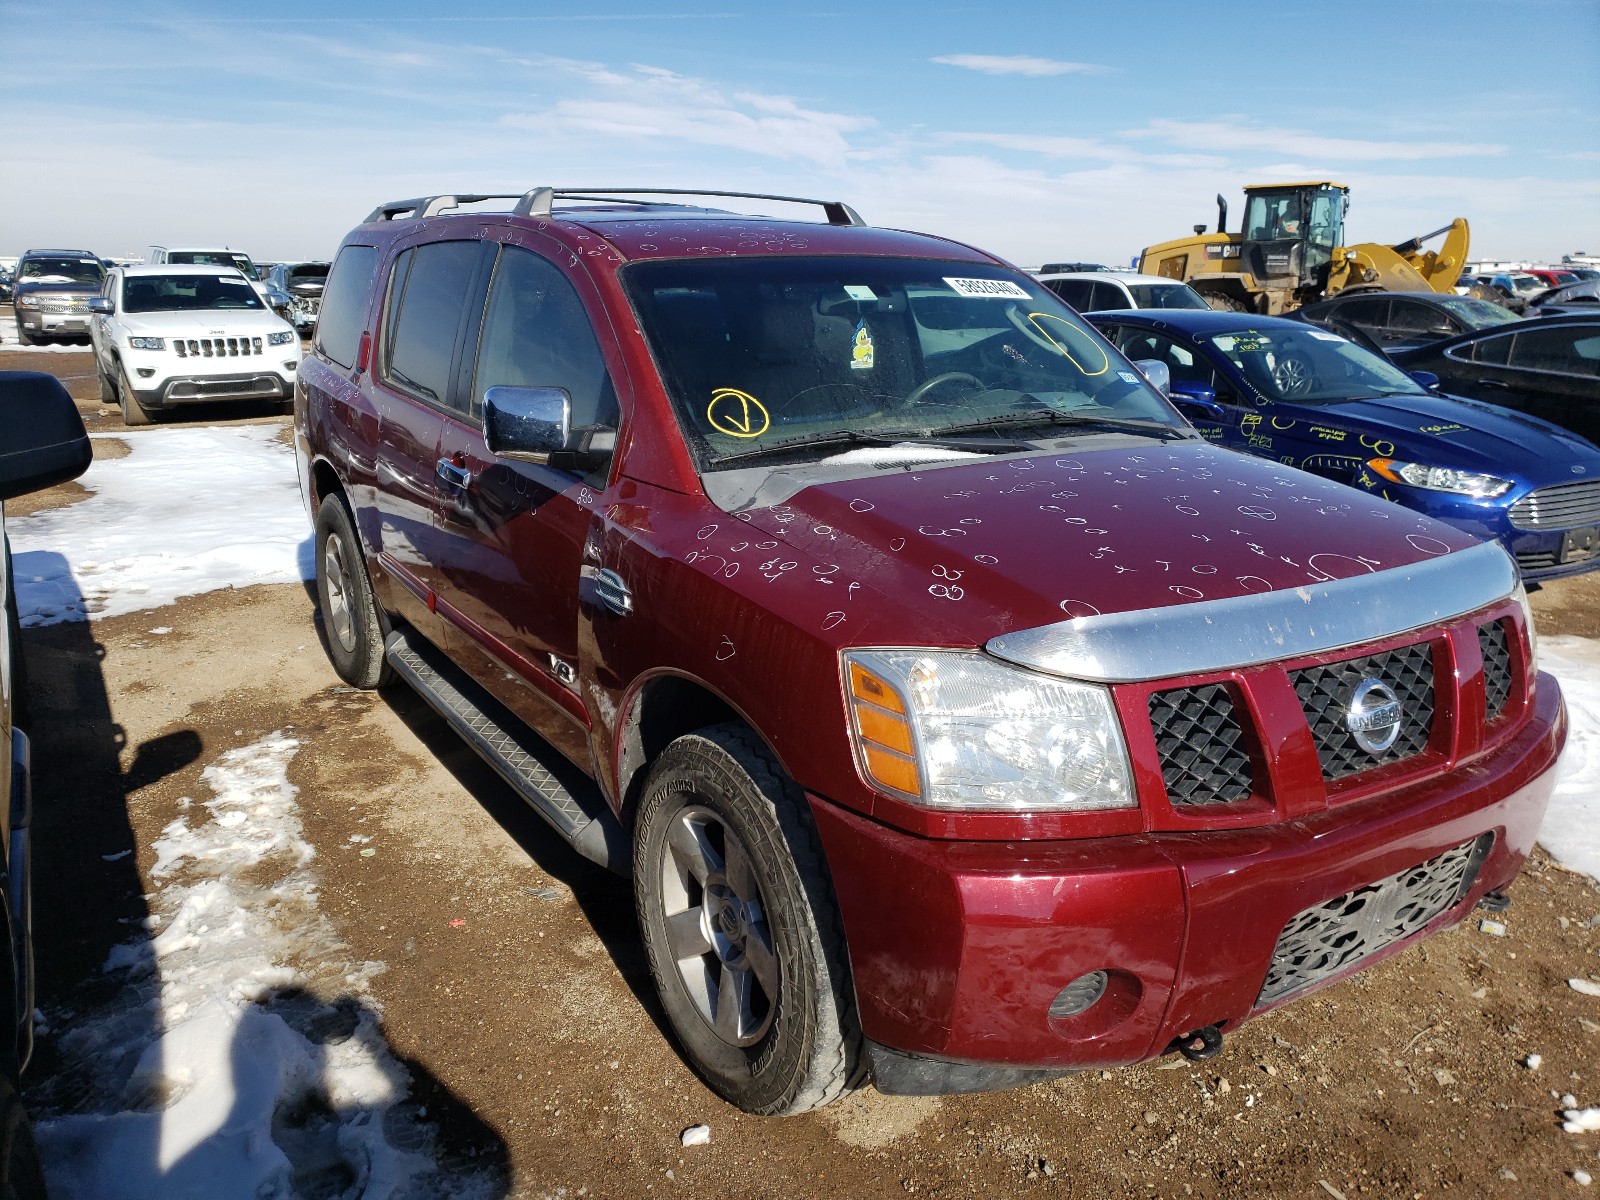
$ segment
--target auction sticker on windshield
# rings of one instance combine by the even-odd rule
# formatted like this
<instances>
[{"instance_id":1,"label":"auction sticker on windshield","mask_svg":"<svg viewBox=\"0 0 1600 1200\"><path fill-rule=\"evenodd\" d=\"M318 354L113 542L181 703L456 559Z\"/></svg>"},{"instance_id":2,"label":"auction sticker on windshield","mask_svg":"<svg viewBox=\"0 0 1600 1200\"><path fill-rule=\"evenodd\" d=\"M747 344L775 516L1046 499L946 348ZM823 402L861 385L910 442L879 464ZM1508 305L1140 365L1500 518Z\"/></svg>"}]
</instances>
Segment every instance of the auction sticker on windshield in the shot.
<instances>
[{"instance_id":1,"label":"auction sticker on windshield","mask_svg":"<svg viewBox=\"0 0 1600 1200\"><path fill-rule=\"evenodd\" d=\"M942 280L947 284L959 295L969 298L1003 298L1030 299L1029 293L1014 282L1003 280L946 277Z\"/></svg>"}]
</instances>

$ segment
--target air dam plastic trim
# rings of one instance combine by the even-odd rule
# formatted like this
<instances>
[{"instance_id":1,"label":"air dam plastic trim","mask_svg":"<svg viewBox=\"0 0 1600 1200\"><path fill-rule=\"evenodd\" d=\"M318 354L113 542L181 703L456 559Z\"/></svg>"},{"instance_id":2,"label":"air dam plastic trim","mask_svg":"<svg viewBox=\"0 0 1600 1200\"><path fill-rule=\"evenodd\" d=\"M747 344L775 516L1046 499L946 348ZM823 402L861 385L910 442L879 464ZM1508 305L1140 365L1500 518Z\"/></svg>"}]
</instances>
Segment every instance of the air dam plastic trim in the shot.
<instances>
[{"instance_id":1,"label":"air dam plastic trim","mask_svg":"<svg viewBox=\"0 0 1600 1200\"><path fill-rule=\"evenodd\" d=\"M1451 620L1511 596L1519 583L1515 565L1496 543L1485 544L1402 567L1289 589L1115 614L1087 616L992 638L985 649L997 658L1054 675L1104 683L1126 683L1228 670L1361 644Z\"/></svg>"}]
</instances>

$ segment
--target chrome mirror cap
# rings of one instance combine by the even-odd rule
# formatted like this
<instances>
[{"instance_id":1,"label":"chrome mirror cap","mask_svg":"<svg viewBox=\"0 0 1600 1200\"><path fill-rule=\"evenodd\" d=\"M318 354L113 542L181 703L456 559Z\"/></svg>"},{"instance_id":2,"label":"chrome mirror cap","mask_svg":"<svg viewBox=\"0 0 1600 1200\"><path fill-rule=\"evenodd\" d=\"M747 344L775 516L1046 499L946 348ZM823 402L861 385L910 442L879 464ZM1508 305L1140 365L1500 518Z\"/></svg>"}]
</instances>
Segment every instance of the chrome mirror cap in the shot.
<instances>
[{"instance_id":1,"label":"chrome mirror cap","mask_svg":"<svg viewBox=\"0 0 1600 1200\"><path fill-rule=\"evenodd\" d=\"M571 436L571 400L566 390L558 388L497 386L486 389L482 399L483 432L487 450L498 458L542 464L548 463L551 455L569 448Z\"/></svg>"}]
</instances>

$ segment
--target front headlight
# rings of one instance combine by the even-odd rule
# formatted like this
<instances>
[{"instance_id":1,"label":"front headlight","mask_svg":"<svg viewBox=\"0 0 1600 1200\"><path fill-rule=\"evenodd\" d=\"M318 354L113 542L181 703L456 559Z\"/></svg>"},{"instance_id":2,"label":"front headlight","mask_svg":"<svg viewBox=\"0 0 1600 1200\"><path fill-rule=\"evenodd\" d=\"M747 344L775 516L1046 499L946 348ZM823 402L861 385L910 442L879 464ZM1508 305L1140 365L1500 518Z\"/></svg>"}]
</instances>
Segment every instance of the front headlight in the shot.
<instances>
[{"instance_id":1,"label":"front headlight","mask_svg":"<svg viewBox=\"0 0 1600 1200\"><path fill-rule=\"evenodd\" d=\"M129 346L134 349L151 350L165 350L165 340L161 337L129 337Z\"/></svg>"},{"instance_id":2,"label":"front headlight","mask_svg":"<svg viewBox=\"0 0 1600 1200\"><path fill-rule=\"evenodd\" d=\"M975 651L884 650L847 652L843 657L846 689L851 709L853 738L865 776L881 788L927 807L959 810L1086 811L1137 807L1125 744L1109 691L1102 686L1053 678L1007 666Z\"/></svg>"},{"instance_id":3,"label":"front headlight","mask_svg":"<svg viewBox=\"0 0 1600 1200\"><path fill-rule=\"evenodd\" d=\"M22 295L15 297L14 306L19 309L35 309L39 307L39 301L31 295Z\"/></svg>"},{"instance_id":4,"label":"front headlight","mask_svg":"<svg viewBox=\"0 0 1600 1200\"><path fill-rule=\"evenodd\" d=\"M268 336L268 344L274 346L289 344L297 335L289 331L270 333Z\"/></svg>"},{"instance_id":5,"label":"front headlight","mask_svg":"<svg viewBox=\"0 0 1600 1200\"><path fill-rule=\"evenodd\" d=\"M1513 486L1513 482L1490 474L1465 471L1453 468L1431 466L1386 458L1374 458L1367 463L1370 468L1386 479L1415 487L1488 499L1501 496Z\"/></svg>"}]
</instances>

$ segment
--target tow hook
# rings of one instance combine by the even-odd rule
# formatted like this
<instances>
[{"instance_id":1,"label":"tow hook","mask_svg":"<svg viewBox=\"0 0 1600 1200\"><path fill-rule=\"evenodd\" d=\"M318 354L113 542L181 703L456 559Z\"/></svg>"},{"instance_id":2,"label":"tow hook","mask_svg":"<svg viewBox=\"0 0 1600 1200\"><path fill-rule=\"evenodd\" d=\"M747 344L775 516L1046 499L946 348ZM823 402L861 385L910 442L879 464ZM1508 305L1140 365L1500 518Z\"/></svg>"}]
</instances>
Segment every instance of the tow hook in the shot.
<instances>
[{"instance_id":1,"label":"tow hook","mask_svg":"<svg viewBox=\"0 0 1600 1200\"><path fill-rule=\"evenodd\" d=\"M1171 1048L1175 1048L1188 1060L1198 1062L1209 1060L1219 1055L1223 1047L1223 1035L1216 1025L1208 1025L1176 1039Z\"/></svg>"},{"instance_id":2,"label":"tow hook","mask_svg":"<svg viewBox=\"0 0 1600 1200\"><path fill-rule=\"evenodd\" d=\"M1505 911L1510 907L1511 901L1510 897L1498 891L1492 891L1482 895L1476 906L1492 913L1500 913Z\"/></svg>"}]
</instances>

